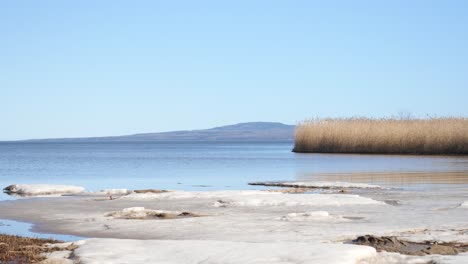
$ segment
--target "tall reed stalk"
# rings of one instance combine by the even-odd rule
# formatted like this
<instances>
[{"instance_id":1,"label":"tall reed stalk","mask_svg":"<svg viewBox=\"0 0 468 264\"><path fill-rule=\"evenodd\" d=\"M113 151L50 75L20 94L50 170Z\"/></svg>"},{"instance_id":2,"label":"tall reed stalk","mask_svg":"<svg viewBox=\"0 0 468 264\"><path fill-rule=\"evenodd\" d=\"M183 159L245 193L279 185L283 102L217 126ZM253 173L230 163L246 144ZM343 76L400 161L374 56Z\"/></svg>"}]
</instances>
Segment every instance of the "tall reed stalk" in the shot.
<instances>
[{"instance_id":1,"label":"tall reed stalk","mask_svg":"<svg viewBox=\"0 0 468 264\"><path fill-rule=\"evenodd\" d=\"M298 124L295 131L295 141L294 152L335 153L361 153L396 154L468 154L468 118L446 117L442 118L415 119L409 118L383 118L379 119L361 118L310 119Z\"/></svg>"}]
</instances>

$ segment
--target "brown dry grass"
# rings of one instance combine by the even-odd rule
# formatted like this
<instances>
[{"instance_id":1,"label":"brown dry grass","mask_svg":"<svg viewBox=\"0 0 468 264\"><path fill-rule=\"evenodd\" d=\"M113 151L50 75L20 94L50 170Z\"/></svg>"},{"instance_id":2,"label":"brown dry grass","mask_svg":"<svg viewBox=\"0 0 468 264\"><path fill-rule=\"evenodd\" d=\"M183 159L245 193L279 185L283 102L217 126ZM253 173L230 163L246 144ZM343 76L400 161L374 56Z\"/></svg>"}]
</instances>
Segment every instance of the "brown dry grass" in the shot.
<instances>
[{"instance_id":1,"label":"brown dry grass","mask_svg":"<svg viewBox=\"0 0 468 264\"><path fill-rule=\"evenodd\" d=\"M335 153L364 153L389 154L468 154L468 118L445 117L445 118L414 119L386 118L379 119L361 118L315 119L305 121L297 125L295 133L295 141L294 152Z\"/></svg>"},{"instance_id":2,"label":"brown dry grass","mask_svg":"<svg viewBox=\"0 0 468 264\"><path fill-rule=\"evenodd\" d=\"M52 252L60 249L47 247L46 244L51 243L60 243L60 241L49 239L41 239L31 238L0 234L0 263L13 263L17 264L28 263L37 263L45 259L41 255L41 253Z\"/></svg>"}]
</instances>

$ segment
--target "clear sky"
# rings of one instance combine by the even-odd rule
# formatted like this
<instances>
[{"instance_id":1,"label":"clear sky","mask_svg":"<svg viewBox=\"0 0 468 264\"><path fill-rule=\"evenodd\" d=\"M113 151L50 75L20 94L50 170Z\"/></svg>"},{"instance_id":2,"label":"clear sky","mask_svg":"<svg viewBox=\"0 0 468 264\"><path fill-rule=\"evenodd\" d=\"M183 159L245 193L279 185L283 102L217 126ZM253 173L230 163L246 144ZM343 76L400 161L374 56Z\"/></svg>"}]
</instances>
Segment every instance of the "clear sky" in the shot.
<instances>
[{"instance_id":1,"label":"clear sky","mask_svg":"<svg viewBox=\"0 0 468 264\"><path fill-rule=\"evenodd\" d=\"M468 1L270 1L33 1L9 0L0 2L0 140L33 138L118 135L132 133L204 128L247 121L276 121L293 124L306 118L365 115L375 117L393 115L403 111L419 115L468 115Z\"/></svg>"}]
</instances>

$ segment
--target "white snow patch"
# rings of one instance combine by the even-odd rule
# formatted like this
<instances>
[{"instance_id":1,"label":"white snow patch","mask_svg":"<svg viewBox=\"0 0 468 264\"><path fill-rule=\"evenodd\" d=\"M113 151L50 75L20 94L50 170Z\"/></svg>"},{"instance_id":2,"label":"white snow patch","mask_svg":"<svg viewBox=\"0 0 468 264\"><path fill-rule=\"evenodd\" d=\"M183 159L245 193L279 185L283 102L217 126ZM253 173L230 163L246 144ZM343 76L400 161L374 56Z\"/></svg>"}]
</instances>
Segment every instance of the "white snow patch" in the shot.
<instances>
[{"instance_id":1,"label":"white snow patch","mask_svg":"<svg viewBox=\"0 0 468 264\"><path fill-rule=\"evenodd\" d=\"M77 242L63 242L65 243L60 243L48 244L46 245L50 248L59 248L65 250L66 248L74 245L78 245L79 243L77 244Z\"/></svg>"},{"instance_id":2,"label":"white snow patch","mask_svg":"<svg viewBox=\"0 0 468 264\"><path fill-rule=\"evenodd\" d=\"M120 199L140 200L185 199L217 199L213 206L217 207L236 206L292 206L303 205L326 206L358 205L385 204L385 203L357 195L345 194L288 194L278 192L258 191L223 191L201 192L174 191L165 193L133 193L129 195L121 197Z\"/></svg>"},{"instance_id":3,"label":"white snow patch","mask_svg":"<svg viewBox=\"0 0 468 264\"><path fill-rule=\"evenodd\" d=\"M120 263L167 263L187 264L198 263L213 264L221 263L225 264L238 263L248 264L253 263L275 264L294 263L317 263L340 264L354 264L362 259L371 257L376 254L375 249L370 247L345 244L322 244L283 242L273 243L256 243L202 240L141 240L119 239L88 239L84 244L74 251L76 257L84 264L100 264L115 263L116 259Z\"/></svg>"},{"instance_id":4,"label":"white snow patch","mask_svg":"<svg viewBox=\"0 0 468 264\"><path fill-rule=\"evenodd\" d=\"M70 259L72 252L73 254L72 250L67 250L71 246L79 246L84 244L84 240L78 240L80 241L60 243L50 244L45 245L50 248L57 248L61 249L61 250L48 253L42 253L42 254L46 259L43 261L39 263L43 264L71 264L76 263L71 259Z\"/></svg>"},{"instance_id":5,"label":"white snow patch","mask_svg":"<svg viewBox=\"0 0 468 264\"><path fill-rule=\"evenodd\" d=\"M357 264L425 264L430 263L431 260L434 260L438 257L428 256L412 256L404 255L397 253L384 252L380 252L372 256L364 258L357 262ZM437 260L436 263L440 263Z\"/></svg>"},{"instance_id":6,"label":"white snow patch","mask_svg":"<svg viewBox=\"0 0 468 264\"><path fill-rule=\"evenodd\" d=\"M440 226L437 228L429 228L415 229L409 230L402 232L390 232L380 234L386 236L396 236L404 239L408 241L416 242L433 241L444 242L449 243L451 242L468 243L468 234L466 226L461 226L457 227L453 226Z\"/></svg>"},{"instance_id":7,"label":"white snow patch","mask_svg":"<svg viewBox=\"0 0 468 264\"><path fill-rule=\"evenodd\" d=\"M108 195L126 195L132 193L132 191L127 189L104 189L99 192Z\"/></svg>"},{"instance_id":8,"label":"white snow patch","mask_svg":"<svg viewBox=\"0 0 468 264\"><path fill-rule=\"evenodd\" d=\"M266 195L279 195L282 193L275 193L263 191L254 190L236 191L232 191L229 190L225 191L203 191L199 192L183 191L172 191L160 193L132 193L126 196L121 197L120 199L139 200L167 199L202 199L221 198L225 198L243 196Z\"/></svg>"},{"instance_id":9,"label":"white snow patch","mask_svg":"<svg viewBox=\"0 0 468 264\"><path fill-rule=\"evenodd\" d=\"M43 261L42 260L41 264L73 264L74 262L70 259L69 259L72 252L72 251L67 250L63 250L61 251L57 251L41 254L47 259Z\"/></svg>"},{"instance_id":10,"label":"white snow patch","mask_svg":"<svg viewBox=\"0 0 468 264\"><path fill-rule=\"evenodd\" d=\"M468 263L468 253L460 253L456 255L453 255L439 256L436 263L451 264L464 264Z\"/></svg>"},{"instance_id":11,"label":"white snow patch","mask_svg":"<svg viewBox=\"0 0 468 264\"><path fill-rule=\"evenodd\" d=\"M465 202L461 203L459 207L464 208L468 208L468 201L463 201Z\"/></svg>"},{"instance_id":12,"label":"white snow patch","mask_svg":"<svg viewBox=\"0 0 468 264\"><path fill-rule=\"evenodd\" d=\"M383 204L385 203L357 195L329 194L279 194L281 195L242 197L235 197L230 199L233 201L227 201L225 205L244 206L297 206L301 205L316 206L335 206L358 205L364 205Z\"/></svg>"},{"instance_id":13,"label":"white snow patch","mask_svg":"<svg viewBox=\"0 0 468 264\"><path fill-rule=\"evenodd\" d=\"M3 189L9 192L21 195L44 195L65 194L75 194L84 192L84 188L80 186L62 185L38 184L14 184L16 185L11 185Z\"/></svg>"},{"instance_id":14,"label":"white snow patch","mask_svg":"<svg viewBox=\"0 0 468 264\"><path fill-rule=\"evenodd\" d=\"M280 220L285 221L322 221L341 220L345 220L340 216L330 215L329 212L325 211L310 211L312 212L298 213L290 213L286 215L281 217Z\"/></svg>"}]
</instances>

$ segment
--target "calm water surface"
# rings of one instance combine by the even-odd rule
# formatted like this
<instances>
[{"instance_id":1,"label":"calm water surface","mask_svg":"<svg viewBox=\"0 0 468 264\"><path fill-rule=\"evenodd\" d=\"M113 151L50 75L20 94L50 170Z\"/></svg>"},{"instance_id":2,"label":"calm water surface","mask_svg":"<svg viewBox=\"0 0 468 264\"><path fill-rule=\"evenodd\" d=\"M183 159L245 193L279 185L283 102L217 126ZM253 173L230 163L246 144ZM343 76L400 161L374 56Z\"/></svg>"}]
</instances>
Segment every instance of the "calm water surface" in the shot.
<instances>
[{"instance_id":1,"label":"calm water surface","mask_svg":"<svg viewBox=\"0 0 468 264\"><path fill-rule=\"evenodd\" d=\"M18 183L41 183L81 185L92 191L108 188L126 188L130 189L147 188L198 190L259 188L247 186L247 182L258 181L291 180L336 180L369 182L383 184L435 184L468 183L468 157L363 155L316 154L297 154L291 152L292 147L291 143L159 143L142 143L0 143L0 187Z\"/></svg>"},{"instance_id":2,"label":"calm water surface","mask_svg":"<svg viewBox=\"0 0 468 264\"><path fill-rule=\"evenodd\" d=\"M0 187L18 183L39 183L80 185L86 187L88 191L96 191L107 188L145 189L147 188L193 190L244 189L257 189L262 187L246 185L249 182L257 181L294 180L315 180L361 182L397 186L428 191L442 187L454 190L468 184L468 158L451 156L346 155L332 154L297 154L291 152L292 143L179 143L166 143L0 143ZM0 219L0 233L53 238L63 240L78 240L73 236L36 233L30 230L31 224ZM0 200L16 199L0 192Z\"/></svg>"}]
</instances>

